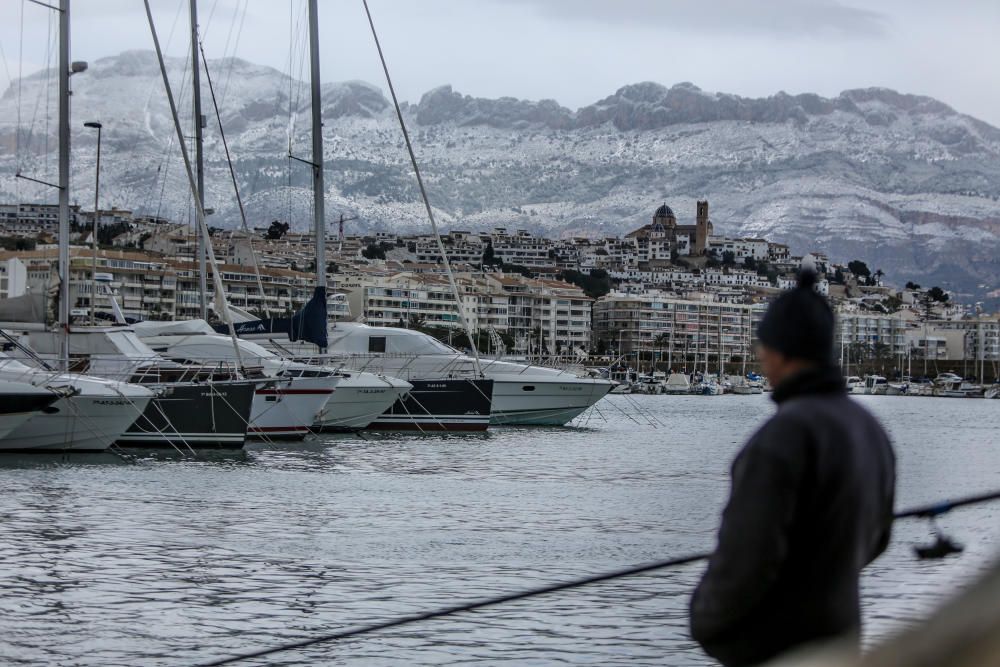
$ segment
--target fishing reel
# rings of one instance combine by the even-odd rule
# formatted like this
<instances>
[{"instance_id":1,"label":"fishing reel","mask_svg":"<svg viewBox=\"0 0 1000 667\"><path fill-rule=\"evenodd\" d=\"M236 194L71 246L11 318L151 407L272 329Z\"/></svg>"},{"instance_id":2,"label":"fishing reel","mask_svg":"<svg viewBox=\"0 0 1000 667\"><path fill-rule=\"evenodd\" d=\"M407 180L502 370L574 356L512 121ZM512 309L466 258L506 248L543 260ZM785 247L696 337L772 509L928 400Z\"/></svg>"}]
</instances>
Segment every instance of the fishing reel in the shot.
<instances>
[{"instance_id":1,"label":"fishing reel","mask_svg":"<svg viewBox=\"0 0 1000 667\"><path fill-rule=\"evenodd\" d=\"M929 520L932 532L934 536L934 540L931 544L914 545L914 551L919 560L933 560L942 559L950 555L964 552L964 546L945 535L936 522L936 518L932 516Z\"/></svg>"}]
</instances>

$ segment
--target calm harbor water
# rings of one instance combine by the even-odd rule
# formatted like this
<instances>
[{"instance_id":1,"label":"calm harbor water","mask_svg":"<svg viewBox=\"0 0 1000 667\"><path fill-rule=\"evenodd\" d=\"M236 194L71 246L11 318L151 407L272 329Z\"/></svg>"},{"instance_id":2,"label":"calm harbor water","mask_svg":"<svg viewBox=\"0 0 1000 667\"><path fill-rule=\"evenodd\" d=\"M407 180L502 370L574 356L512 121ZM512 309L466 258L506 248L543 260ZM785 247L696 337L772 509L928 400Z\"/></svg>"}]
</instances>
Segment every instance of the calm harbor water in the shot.
<instances>
[{"instance_id":1,"label":"calm harbor water","mask_svg":"<svg viewBox=\"0 0 1000 667\"><path fill-rule=\"evenodd\" d=\"M193 461L151 456L126 464L110 455L43 458L4 456L0 461L0 663L19 665L190 665L217 657L548 582L711 548L728 481L728 465L741 442L772 409L768 397L614 397L569 429L504 429L474 436L338 436L286 447L251 446L246 452ZM702 566L688 566L374 635L272 657L266 664L357 665L436 664L567 664L709 665L686 635L686 601ZM881 397L861 397L891 431L899 460L899 507L1000 487L1000 401ZM912 544L929 539L926 522L900 522L890 550L868 570L864 581L866 636L877 639L919 617L974 576L1000 551L1000 503L956 511L940 523L967 547L962 557L923 563L912 556Z\"/></svg>"}]
</instances>

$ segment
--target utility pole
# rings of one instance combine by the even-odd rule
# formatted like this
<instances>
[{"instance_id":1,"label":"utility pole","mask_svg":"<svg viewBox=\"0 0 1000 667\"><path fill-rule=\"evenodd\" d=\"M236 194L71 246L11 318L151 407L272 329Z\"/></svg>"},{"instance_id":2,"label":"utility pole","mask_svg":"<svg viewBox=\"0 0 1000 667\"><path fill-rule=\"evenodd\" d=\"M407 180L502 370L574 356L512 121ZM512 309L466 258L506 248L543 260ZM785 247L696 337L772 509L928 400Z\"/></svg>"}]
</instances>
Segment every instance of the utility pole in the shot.
<instances>
[{"instance_id":1,"label":"utility pole","mask_svg":"<svg viewBox=\"0 0 1000 667\"><path fill-rule=\"evenodd\" d=\"M199 208L204 211L205 198L204 191L203 140L203 130L205 123L201 107L200 64L198 46L198 21L197 0L189 0L191 37L191 49L193 94L192 98L195 130L195 167L197 186L197 195ZM198 273L199 277L199 294L200 316L203 320L207 319L207 250L202 234L197 234Z\"/></svg>"}]
</instances>

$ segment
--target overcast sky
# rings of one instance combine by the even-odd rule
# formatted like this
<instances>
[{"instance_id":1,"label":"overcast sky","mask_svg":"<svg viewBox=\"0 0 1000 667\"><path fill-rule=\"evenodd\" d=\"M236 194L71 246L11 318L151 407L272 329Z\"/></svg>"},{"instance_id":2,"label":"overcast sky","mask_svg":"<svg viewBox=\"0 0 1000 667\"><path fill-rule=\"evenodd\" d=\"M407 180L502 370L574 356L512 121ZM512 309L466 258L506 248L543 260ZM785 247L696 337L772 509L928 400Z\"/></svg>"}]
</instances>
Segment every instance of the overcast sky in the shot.
<instances>
[{"instance_id":1,"label":"overcast sky","mask_svg":"<svg viewBox=\"0 0 1000 667\"><path fill-rule=\"evenodd\" d=\"M400 96L414 102L428 89L448 82L465 94L488 97L552 98L574 109L607 96L624 84L650 80L666 84L690 81L707 90L763 97L778 92L816 92L828 97L848 88L878 86L933 96L964 112L1000 126L1000 0L597 0L369 0ZM209 57L232 55L288 71L290 42L306 37L301 25L305 0L199 0L202 31ZM360 0L319 0L323 80L362 79L385 88ZM90 61L129 49L152 49L141 0L74 0L72 57ZM45 65L49 31L56 25L54 13L27 0L0 0L0 88L6 89L10 80ZM187 46L187 0L153 0L157 28L169 54L183 55Z\"/></svg>"}]
</instances>

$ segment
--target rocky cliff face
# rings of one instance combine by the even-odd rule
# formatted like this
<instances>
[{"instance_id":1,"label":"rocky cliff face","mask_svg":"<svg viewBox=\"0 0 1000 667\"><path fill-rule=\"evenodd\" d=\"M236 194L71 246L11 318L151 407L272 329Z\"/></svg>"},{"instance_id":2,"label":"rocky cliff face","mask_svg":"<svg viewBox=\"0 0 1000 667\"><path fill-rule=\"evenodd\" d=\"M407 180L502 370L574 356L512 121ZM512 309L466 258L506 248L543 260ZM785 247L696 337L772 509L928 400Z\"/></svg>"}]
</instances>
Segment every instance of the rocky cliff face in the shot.
<instances>
[{"instance_id":1,"label":"rocky cliff face","mask_svg":"<svg viewBox=\"0 0 1000 667\"><path fill-rule=\"evenodd\" d=\"M884 269L893 279L940 283L974 297L997 287L1000 277L1000 130L931 99L883 89L848 90L834 98L780 93L760 100L703 91L690 83L626 85L603 100L574 111L551 100L483 99L463 95L444 85L404 108L438 216L445 226L472 228L502 225L560 235L619 233L645 223L662 200L669 202L683 222L694 217L694 200L708 197L716 229L728 234L761 235L791 243L796 252L823 248L836 259L862 258ZM154 56L147 52L129 52L93 63L87 73L74 78L73 200L92 201L94 135L77 126L94 117L105 123L101 201L137 211L187 220L189 198ZM309 168L287 158L290 135L294 155L309 157L309 86L270 68L234 59L209 62L250 223L257 226L279 217L302 229L312 223ZM360 216L347 230L427 228L391 106L379 89L359 81L322 86L328 211ZM1 117L21 120L0 125L0 198L54 200L54 193L13 178L16 168L41 179L55 178L55 78L42 72L23 81L19 111L16 85L0 97ZM238 212L205 82L207 201L217 212L212 224L237 225ZM183 109L191 95L181 88L183 62L171 61L168 68Z\"/></svg>"}]
</instances>

